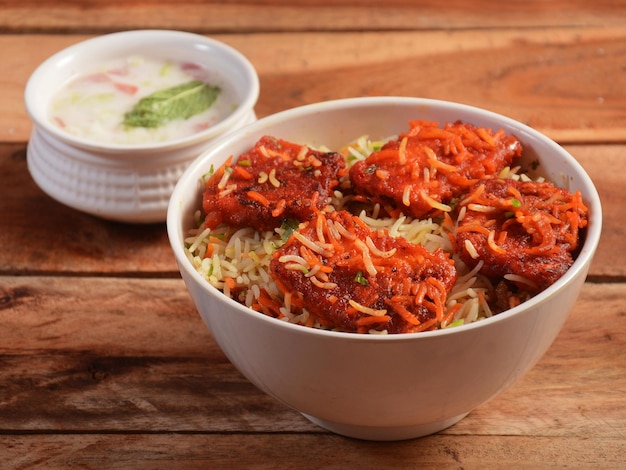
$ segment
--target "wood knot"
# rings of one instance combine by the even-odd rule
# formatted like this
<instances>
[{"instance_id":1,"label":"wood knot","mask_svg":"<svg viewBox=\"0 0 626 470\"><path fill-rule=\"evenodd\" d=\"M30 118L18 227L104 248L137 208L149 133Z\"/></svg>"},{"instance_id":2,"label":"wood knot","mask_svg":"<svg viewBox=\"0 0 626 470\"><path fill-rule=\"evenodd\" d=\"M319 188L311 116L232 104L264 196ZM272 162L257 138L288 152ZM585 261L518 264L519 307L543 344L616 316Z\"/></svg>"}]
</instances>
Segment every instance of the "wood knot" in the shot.
<instances>
[{"instance_id":1,"label":"wood knot","mask_svg":"<svg viewBox=\"0 0 626 470\"><path fill-rule=\"evenodd\" d=\"M28 287L19 286L18 287L8 288L0 287L0 310L8 309L13 308L21 304L24 298L32 296L32 294Z\"/></svg>"}]
</instances>

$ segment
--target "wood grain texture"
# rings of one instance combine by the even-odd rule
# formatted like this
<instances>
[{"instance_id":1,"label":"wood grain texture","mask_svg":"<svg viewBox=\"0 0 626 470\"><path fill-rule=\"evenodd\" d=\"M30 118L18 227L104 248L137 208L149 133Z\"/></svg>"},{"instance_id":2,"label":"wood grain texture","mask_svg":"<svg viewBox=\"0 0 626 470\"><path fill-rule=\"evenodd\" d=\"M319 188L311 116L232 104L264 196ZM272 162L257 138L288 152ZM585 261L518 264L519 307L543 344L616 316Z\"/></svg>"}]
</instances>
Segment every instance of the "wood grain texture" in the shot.
<instances>
[{"instance_id":1,"label":"wood grain texture","mask_svg":"<svg viewBox=\"0 0 626 470\"><path fill-rule=\"evenodd\" d=\"M378 468L527 469L545 468L622 469L626 452L626 230L623 223L626 146L626 2L619 0L540 0L493 2L486 0L387 0L214 0L0 0L0 246L0 469L133 469L278 468L311 469ZM260 117L311 102L354 96L405 95L457 101L496 111L531 125L563 145L579 161L597 185L603 205L604 224L601 243L578 301L553 345L535 367L509 389L447 430L421 439L386 443L357 441L326 432L257 389L230 364L199 317L177 271L163 224L133 225L109 222L72 210L48 197L32 181L26 165L26 145L32 126L24 105L24 89L29 76L44 59L73 43L108 32L149 28L185 30L208 35L235 47L250 59L260 75L261 94L255 110Z\"/></svg>"},{"instance_id":2,"label":"wood grain texture","mask_svg":"<svg viewBox=\"0 0 626 470\"><path fill-rule=\"evenodd\" d=\"M0 261L0 273L17 274L72 274L126 276L177 277L178 271L169 243L164 224L136 225L110 222L74 210L50 198L37 187L28 173L25 144L0 144L0 183L4 196L0 200L0 243L5 249ZM580 162L596 184L603 204L604 219L603 234L590 274L600 280L623 280L626 276L626 234L621 215L626 203L626 196L622 190L620 182L623 175L618 171L607 171L607 168L623 168L626 164L626 145L570 145L565 148ZM37 230L37 226L45 226L48 230Z\"/></svg>"},{"instance_id":3,"label":"wood grain texture","mask_svg":"<svg viewBox=\"0 0 626 470\"><path fill-rule=\"evenodd\" d=\"M50 274L67 273L93 275L116 275L137 276L148 273L152 276L176 276L178 271L168 240L164 223L143 225L126 224L106 221L72 209L50 198L37 187L28 172L26 160L26 147L22 144L0 145L0 186L2 193L0 200L0 242L7 248L0 258L0 272L22 274L33 273Z\"/></svg>"},{"instance_id":4,"label":"wood grain texture","mask_svg":"<svg viewBox=\"0 0 626 470\"><path fill-rule=\"evenodd\" d=\"M130 2L122 0L93 0L86 2L75 0L0 0L0 31L24 33L81 31L99 33L113 30L151 28L175 28L206 33L237 32L241 31L262 32L332 31L460 29L480 29L510 27L531 28L565 26L621 26L626 16L626 4L620 1L602 0L591 2L584 0L559 0L547 2L540 0L501 2L494 9L494 3L487 0L448 0L444 6L436 0L393 0L382 2L374 0L298 0L258 0L253 2L185 0L144 0L140 2Z\"/></svg>"},{"instance_id":5,"label":"wood grain texture","mask_svg":"<svg viewBox=\"0 0 626 470\"><path fill-rule=\"evenodd\" d=\"M542 457L557 465L567 462L591 467L599 462L609 467L626 447L624 439L626 376L626 315L623 306L625 284L586 284L572 314L549 351L527 375L500 396L473 411L467 418L436 436L404 443L365 443L328 434L256 389L229 364L202 324L180 280L103 279L30 277L1 277L0 282L0 365L0 456L16 465L25 463L86 465L125 464L132 458L135 464L160 468L169 461L196 463L250 463L255 455L273 459L277 450L269 443L279 435L284 454L279 461L300 466L304 449L314 447L342 454L341 465L360 462L369 453L390 464L405 464L416 457L418 462L443 464L455 462L496 468L499 461L532 469ZM337 464L324 451L320 466ZM581 436L594 436L588 440L583 453ZM260 459L260 468L272 461ZM234 451L243 444L246 452Z\"/></svg>"},{"instance_id":6,"label":"wood grain texture","mask_svg":"<svg viewBox=\"0 0 626 470\"><path fill-rule=\"evenodd\" d=\"M582 437L567 439L541 437L497 436L479 440L474 436L435 435L420 440L389 443L363 442L326 434L244 434L226 435L173 433L169 435L151 434L119 435L112 434L66 436L62 435L6 436L0 443L0 451L8 467L15 470L34 469L77 469L91 470L132 468L136 470L207 469L266 469L287 468L295 470L344 470L349 468L380 469L407 468L500 470L505 467L526 470L561 468L573 467L583 470L615 470L621 467L622 457L626 452L626 441L622 439L601 439Z\"/></svg>"},{"instance_id":7,"label":"wood grain texture","mask_svg":"<svg viewBox=\"0 0 626 470\"><path fill-rule=\"evenodd\" d=\"M626 38L621 30L572 28L560 30L515 30L347 34L301 35L301 41L247 52L259 71L263 96L273 101L282 96L282 109L322 100L360 96L385 95L416 96L460 102L488 109L522 121L562 143L599 142L625 142L626 138L623 129L626 122L626 77L618 59L626 53ZM289 57L300 57L299 72L290 71ZM275 111L260 100L258 107L261 116ZM241 50L245 46L234 38L228 39ZM259 52L264 54L262 61L256 58Z\"/></svg>"},{"instance_id":8,"label":"wood grain texture","mask_svg":"<svg viewBox=\"0 0 626 470\"><path fill-rule=\"evenodd\" d=\"M260 117L293 107L324 100L359 96L386 95L416 96L461 102L504 114L528 124L561 143L626 142L626 75L623 69L623 58L626 54L626 31L622 28L594 28L573 27L557 29L533 29L449 31L295 33L285 42L283 34L238 34L213 36L239 50L250 59L260 75L261 93L256 109ZM6 65L6 75L0 76L0 99L6 106L0 118L0 142L22 142L27 140L32 126L23 103L24 87L32 71L47 57L69 45L92 36L74 35L0 35L0 62Z\"/></svg>"}]
</instances>

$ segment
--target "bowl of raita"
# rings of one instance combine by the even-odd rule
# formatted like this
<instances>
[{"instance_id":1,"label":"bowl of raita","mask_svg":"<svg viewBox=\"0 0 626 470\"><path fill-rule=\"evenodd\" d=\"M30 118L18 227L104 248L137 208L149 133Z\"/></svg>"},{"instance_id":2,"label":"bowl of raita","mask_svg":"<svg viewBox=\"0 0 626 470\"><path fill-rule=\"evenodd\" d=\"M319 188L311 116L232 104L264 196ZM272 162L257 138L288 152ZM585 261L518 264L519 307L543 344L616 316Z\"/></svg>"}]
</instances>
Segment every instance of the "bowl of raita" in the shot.
<instances>
[{"instance_id":1,"label":"bowl of raita","mask_svg":"<svg viewBox=\"0 0 626 470\"><path fill-rule=\"evenodd\" d=\"M168 236L185 284L210 333L236 368L260 389L322 427L342 435L369 440L391 440L415 438L443 430L507 389L536 364L553 342L575 304L599 240L602 221L600 201L592 181L574 157L543 134L513 119L485 110L456 103L408 97L365 97L317 103L271 115L220 139L191 164L177 184L170 201L167 220Z\"/></svg>"},{"instance_id":2,"label":"bowl of raita","mask_svg":"<svg viewBox=\"0 0 626 470\"><path fill-rule=\"evenodd\" d=\"M34 125L28 145L28 167L35 182L50 196L71 207L103 218L127 222L149 223L164 221L171 191L187 165L204 150L213 139L256 120L254 109L259 93L259 81L254 67L239 51L215 39L191 33L166 30L137 30L99 36L76 43L48 58L31 75L25 90L25 105Z\"/></svg>"}]
</instances>

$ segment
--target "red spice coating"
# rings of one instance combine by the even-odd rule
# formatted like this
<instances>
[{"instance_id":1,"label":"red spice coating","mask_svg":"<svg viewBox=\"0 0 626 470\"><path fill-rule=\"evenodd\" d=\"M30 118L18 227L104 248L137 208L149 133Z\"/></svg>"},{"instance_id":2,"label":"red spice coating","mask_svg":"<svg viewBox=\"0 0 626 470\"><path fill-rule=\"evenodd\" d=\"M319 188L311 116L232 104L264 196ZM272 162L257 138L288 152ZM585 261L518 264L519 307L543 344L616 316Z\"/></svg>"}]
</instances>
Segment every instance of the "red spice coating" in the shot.
<instances>
[{"instance_id":1,"label":"red spice coating","mask_svg":"<svg viewBox=\"0 0 626 470\"><path fill-rule=\"evenodd\" d=\"M355 164L350 170L350 178L354 192L381 204L391 214L403 213L420 219L440 214L442 209L435 204L448 204L454 198L462 194L477 180L497 176L502 169L510 165L521 156L522 148L520 143L515 137L507 135L502 131L495 132L459 122L445 124L441 129L437 123L424 121L410 121L410 130L383 146L381 150L373 153L366 159Z\"/></svg>"},{"instance_id":2,"label":"red spice coating","mask_svg":"<svg viewBox=\"0 0 626 470\"><path fill-rule=\"evenodd\" d=\"M518 284L524 291L537 292L543 290L561 277L573 263L573 253L579 246L579 229L587 226L587 208L583 205L580 192L571 193L548 182L521 182L513 180L497 179L479 182L457 208L465 207L467 211L457 228L456 243L461 259L470 266L475 266L480 259L485 262L480 272L492 278L501 278L507 274L515 274L529 280L536 285ZM470 242L476 253L472 256L471 250L467 249L466 241Z\"/></svg>"},{"instance_id":3,"label":"red spice coating","mask_svg":"<svg viewBox=\"0 0 626 470\"><path fill-rule=\"evenodd\" d=\"M329 253L325 255L315 254L293 234L288 242L275 253L270 265L271 274L283 291L298 297L304 307L325 326L351 332L366 332L370 330L386 330L390 333L405 333L436 329L445 314L445 300L456 279L456 271L450 258L441 249L431 253L420 245L407 242L404 238L393 238L384 231L372 231L361 223L358 218L345 211L321 214L299 229L299 234L316 244L320 242L318 234L321 227ZM289 268L288 262L281 262L281 256L294 255L302 256L309 261L309 271L317 265L322 268L322 275L317 276L321 281L331 283L325 287L317 286L304 270ZM339 224L356 237L344 237L331 239L333 231L328 226ZM379 316L370 315L354 307L350 300L379 312ZM376 273L368 272L368 264L364 260L364 256L370 257ZM376 249L365 249L367 255L363 253L368 236ZM393 256L381 255L395 249Z\"/></svg>"},{"instance_id":4,"label":"red spice coating","mask_svg":"<svg viewBox=\"0 0 626 470\"><path fill-rule=\"evenodd\" d=\"M490 278L494 287L483 297L494 314L511 307L551 285L571 267L580 243L580 230L587 226L587 210L578 191L573 194L550 183L524 182L498 177L504 168L515 164L523 149L516 137L459 122L449 123L440 128L438 123L412 120L409 130L351 168L348 188L345 160L339 153L325 153L266 135L233 163L232 157L208 179L203 197L206 227L213 228L222 223L264 231L279 227L286 218L302 222L283 247L276 251L270 264L270 274L286 298L272 295L273 289L262 289L252 308L272 316L282 317L286 303L296 315L306 308L311 314L307 327L315 320L328 328L351 332L386 331L393 334L432 330L449 325L461 304L445 304L458 275L449 254L438 250L433 253L402 238L393 238L385 230L371 230L356 215L330 206L332 191L340 185L349 196L345 208L373 210L372 203L381 203L383 216L398 217L400 213L421 219L443 215L450 231L461 210L465 213L452 233L447 232L456 255L472 269L482 260L481 273ZM244 302L246 286L230 286L232 297ZM504 278L512 274L524 279Z\"/></svg>"},{"instance_id":5,"label":"red spice coating","mask_svg":"<svg viewBox=\"0 0 626 470\"><path fill-rule=\"evenodd\" d=\"M345 168L345 162L341 154L320 152L307 147L271 137L265 136L259 140L251 150L241 155L234 164L230 160L217 170L207 182L203 196L203 208L206 215L205 223L207 227L213 228L222 223L237 227L252 227L258 230L271 230L280 226L285 219L292 218L303 221L311 218L315 210L327 205L333 190L338 184L339 173ZM225 172L229 173L225 179Z\"/></svg>"}]
</instances>

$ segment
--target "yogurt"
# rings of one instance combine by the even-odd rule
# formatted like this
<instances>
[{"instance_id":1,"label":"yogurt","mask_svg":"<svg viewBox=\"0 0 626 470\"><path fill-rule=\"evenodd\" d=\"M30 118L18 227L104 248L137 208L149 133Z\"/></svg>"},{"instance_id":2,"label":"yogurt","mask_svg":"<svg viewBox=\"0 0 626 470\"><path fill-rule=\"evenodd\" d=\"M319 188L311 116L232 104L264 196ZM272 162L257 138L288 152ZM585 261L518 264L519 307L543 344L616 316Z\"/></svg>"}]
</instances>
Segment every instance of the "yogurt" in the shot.
<instances>
[{"instance_id":1,"label":"yogurt","mask_svg":"<svg viewBox=\"0 0 626 470\"><path fill-rule=\"evenodd\" d=\"M99 142L127 145L136 145L180 139L205 130L228 116L238 106L238 100L235 92L224 78L214 71L206 69L195 63L166 60L142 56L133 56L106 63L98 68L74 78L61 88L52 99L49 115L51 121L66 132L81 138ZM158 127L130 127L123 124L124 117L143 98L153 93L192 81L199 80L221 89L217 98L207 110L186 119L174 119Z\"/></svg>"}]
</instances>

